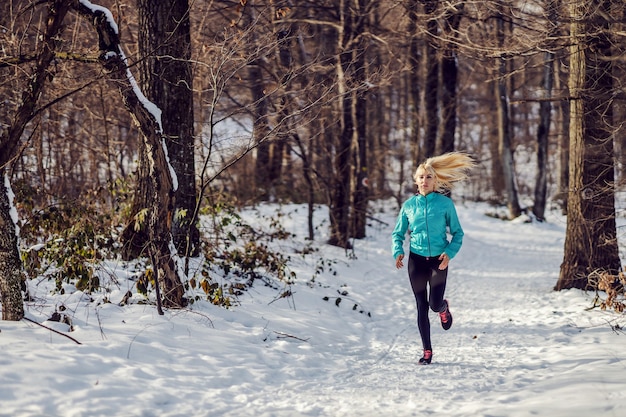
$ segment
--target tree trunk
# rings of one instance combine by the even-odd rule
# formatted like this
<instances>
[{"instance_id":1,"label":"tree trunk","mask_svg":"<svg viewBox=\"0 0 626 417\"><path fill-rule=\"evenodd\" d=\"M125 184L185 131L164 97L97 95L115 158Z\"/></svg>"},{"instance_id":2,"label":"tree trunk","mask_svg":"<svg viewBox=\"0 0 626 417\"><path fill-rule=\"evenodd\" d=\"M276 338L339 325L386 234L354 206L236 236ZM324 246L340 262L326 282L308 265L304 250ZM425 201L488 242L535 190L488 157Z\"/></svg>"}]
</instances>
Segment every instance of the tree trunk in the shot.
<instances>
[{"instance_id":1,"label":"tree trunk","mask_svg":"<svg viewBox=\"0 0 626 417\"><path fill-rule=\"evenodd\" d=\"M248 65L248 74L250 81L250 90L253 103L253 140L256 155L254 180L256 193L255 197L265 200L270 200L274 195L273 185L270 174L271 152L271 144L269 139L270 129L268 118L270 107L270 102L265 92L266 86L262 68L267 67L266 58L253 51L252 59ZM243 30L250 35L248 41L252 50L257 47L258 41L254 26L256 19L256 14L253 1L242 2L245 8L242 17Z\"/></svg>"},{"instance_id":2,"label":"tree trunk","mask_svg":"<svg viewBox=\"0 0 626 417\"><path fill-rule=\"evenodd\" d=\"M554 59L554 54L547 51L544 55L543 100L540 104L540 122L537 129L537 173L536 177L534 205L532 210L534 215L539 221L543 221L545 217L547 186L547 178L548 146L552 107L551 102L553 81Z\"/></svg>"},{"instance_id":3,"label":"tree trunk","mask_svg":"<svg viewBox=\"0 0 626 417\"><path fill-rule=\"evenodd\" d=\"M617 242L615 216L613 133L613 62L610 58L612 45L610 26L606 19L610 16L611 1L606 0L587 7L588 2L572 2L569 9L571 18L570 82L570 168L569 173L570 187L564 256L555 290L574 288L582 289L595 288L588 278L592 273L605 271L615 275L621 269Z\"/></svg>"},{"instance_id":4,"label":"tree trunk","mask_svg":"<svg viewBox=\"0 0 626 417\"><path fill-rule=\"evenodd\" d=\"M296 111L296 106L293 99L296 95L293 86L289 82L293 74L295 63L294 55L300 57L300 66L306 66L309 62L304 44L301 40L301 35L297 24L293 24L288 25L287 34L279 35L280 42L279 56L279 60L285 72L283 79L287 90L283 98L284 109L283 120L290 119L288 116L291 112ZM312 138L308 147L304 142L295 126L289 125L285 134L291 137L296 148L295 153L299 156L302 161L302 172L306 188L307 214L307 227L309 240L314 240L314 218L315 196L314 181L315 171L313 166L314 150L314 145L319 139ZM293 38L297 39L299 54L293 54ZM280 7L290 7L291 0L279 3ZM302 75L302 85L308 85L308 76ZM311 122L315 126L321 126L322 121L316 119ZM312 131L318 131L316 128Z\"/></svg>"},{"instance_id":5,"label":"tree trunk","mask_svg":"<svg viewBox=\"0 0 626 417\"><path fill-rule=\"evenodd\" d=\"M626 127L622 124L615 132L614 140L616 159L616 184L622 185L626 183ZM621 7L621 2L618 6L616 3L617 10L613 14L616 20L622 23L618 26L616 25L615 29L623 33L626 28L626 8ZM614 104L614 120L626 120L626 99L625 101L622 88L622 100ZM622 63L614 66L614 80L622 80L622 86L626 77L626 66ZM622 57L625 49L623 41L617 45L621 45Z\"/></svg>"},{"instance_id":6,"label":"tree trunk","mask_svg":"<svg viewBox=\"0 0 626 417\"><path fill-rule=\"evenodd\" d=\"M152 183L153 196L151 200L153 204L148 211L149 238L148 245L148 254L152 263L162 297L158 299L160 312L161 301L167 307L181 307L185 305L184 290L171 249L172 240L171 229L173 210L173 196L177 186L177 178L167 156L166 139L162 129L160 111L145 97L132 78L127 62L120 45L117 29L106 13L99 9L92 9L77 0L74 0L73 7L90 21L98 32L101 62L109 78L118 89L126 107L133 117L142 135L147 152L150 176Z\"/></svg>"},{"instance_id":7,"label":"tree trunk","mask_svg":"<svg viewBox=\"0 0 626 417\"><path fill-rule=\"evenodd\" d=\"M358 0L358 8L356 14L355 35L359 40L353 52L355 69L353 84L358 87L355 91L354 121L356 125L357 145L356 155L357 159L356 165L353 219L354 230L352 234L353 238L361 239L366 237L366 226L368 199L368 150L367 131L368 121L367 117L368 95L367 89L366 44L363 35L368 29L369 4L371 0Z\"/></svg>"},{"instance_id":8,"label":"tree trunk","mask_svg":"<svg viewBox=\"0 0 626 417\"><path fill-rule=\"evenodd\" d=\"M535 187L535 195L533 209L534 216L540 221L545 220L545 215L548 181L547 177L548 163L549 134L551 125L552 105L552 92L554 81L555 59L555 54L548 51L544 53L543 96L543 101L540 102L540 120L537 131L537 173ZM546 16L549 22L556 22L558 18L557 11L559 1L555 0L548 3L546 7ZM552 38L557 35L555 25L550 34Z\"/></svg>"},{"instance_id":9,"label":"tree trunk","mask_svg":"<svg viewBox=\"0 0 626 417\"><path fill-rule=\"evenodd\" d=\"M427 37L424 43L424 64L425 76L424 99L424 136L422 158L426 158L434 156L437 148L437 134L439 122L438 96L439 78L439 63L437 55L438 24L435 16L435 12L437 8L438 0L423 0L426 17Z\"/></svg>"},{"instance_id":10,"label":"tree trunk","mask_svg":"<svg viewBox=\"0 0 626 417\"><path fill-rule=\"evenodd\" d=\"M326 202L329 207L330 228L332 237L333 223L333 217L332 208L334 204L332 191L335 177L333 155L336 155L335 148L340 134L341 124L341 101L336 98L331 101L327 101L319 108L320 117L315 117L312 122L313 137L311 141L310 161L317 178L323 185L323 191ZM338 84L338 54L337 50L339 32L334 26L322 26L316 34L320 40L320 55L327 64L330 70L314 72L314 85L323 86L322 90L318 94L335 87L331 84ZM313 100L319 100L322 96L317 94ZM309 205L309 213L312 213L312 207Z\"/></svg>"},{"instance_id":11,"label":"tree trunk","mask_svg":"<svg viewBox=\"0 0 626 417\"><path fill-rule=\"evenodd\" d=\"M521 214L521 209L519 205L514 169L513 154L511 147L510 125L508 93L506 83L506 62L504 57L498 57L497 62L498 67L495 96L497 108L497 122L499 142L499 154L502 165L504 183L507 196L507 204L509 212L509 218L513 219L517 217ZM504 43L504 19L501 15L496 21L496 38L501 50Z\"/></svg>"},{"instance_id":12,"label":"tree trunk","mask_svg":"<svg viewBox=\"0 0 626 417\"><path fill-rule=\"evenodd\" d=\"M353 55L351 49L347 47L353 38L353 27L350 0L341 0L339 7L341 29L338 34L338 48L340 55L336 65L338 84L339 99L341 104L341 131L335 151L334 166L334 183L331 191L332 197L330 208L330 233L329 244L345 248L349 248L349 226L350 192L352 180L352 145L355 133L353 109L354 101L354 93L348 87L347 73L353 63Z\"/></svg>"},{"instance_id":13,"label":"tree trunk","mask_svg":"<svg viewBox=\"0 0 626 417\"><path fill-rule=\"evenodd\" d=\"M276 18L274 29L277 43L276 58L276 75L280 80L278 105L280 114L276 129L277 133L272 143L269 166L269 180L277 189L276 193L288 198L296 198L296 190L292 188L293 180L293 170L290 161L291 148L289 138L297 138L293 143L298 144L299 134L291 116L298 111L293 98L297 96L294 84L294 69L295 63L293 50L298 26L294 23L286 23ZM283 0L275 3L271 13L275 16L281 16L284 10L289 10L289 1ZM310 177L304 180L310 185ZM307 77L302 74L302 79L306 81ZM310 176L310 170L305 173Z\"/></svg>"},{"instance_id":14,"label":"tree trunk","mask_svg":"<svg viewBox=\"0 0 626 417\"><path fill-rule=\"evenodd\" d=\"M558 153L557 194L554 199L559 202L563 213L567 215L567 204L569 184L569 132L570 128L569 101L563 99L558 103L557 112L557 117L559 122L559 126L557 139L558 145ZM565 53L560 52L554 62L555 89L558 91L567 91L567 85L562 79L560 68L560 61L565 59Z\"/></svg>"},{"instance_id":15,"label":"tree trunk","mask_svg":"<svg viewBox=\"0 0 626 417\"><path fill-rule=\"evenodd\" d=\"M3 182L0 185L0 302L2 305L2 320L20 321L24 316L24 309L21 289L24 283L24 279L22 265L19 253L16 225L16 212L11 200L12 194L10 188L9 180L3 167L0 171L0 178Z\"/></svg>"},{"instance_id":16,"label":"tree trunk","mask_svg":"<svg viewBox=\"0 0 626 417\"><path fill-rule=\"evenodd\" d=\"M150 161L147 151L143 145L139 144L138 149L136 179L129 217L129 220L121 234L120 239L122 243L121 255L123 260L129 261L135 259L148 256L149 229L145 214L154 203L152 200L154 194L153 183L150 173Z\"/></svg>"},{"instance_id":17,"label":"tree trunk","mask_svg":"<svg viewBox=\"0 0 626 417\"><path fill-rule=\"evenodd\" d=\"M169 158L178 178L178 188L175 194L175 208L172 226L174 243L177 250L183 256L197 255L199 247L199 234L195 220L192 216L195 211L197 197L195 179L195 164L193 99L191 61L191 42L188 0L138 0L139 22L139 52L143 59L139 59L140 81L147 98L161 110L163 131L165 135ZM138 175L138 192L134 197L132 217L153 203L149 200L154 193L151 189L148 166L150 162L143 148L140 152ZM148 233L145 225L138 225L132 220L130 226L124 232L126 247L133 250L133 257L140 255L136 250L142 250L147 242Z\"/></svg>"},{"instance_id":18,"label":"tree trunk","mask_svg":"<svg viewBox=\"0 0 626 417\"><path fill-rule=\"evenodd\" d=\"M367 125L368 169L367 183L368 187L368 198L374 200L388 197L387 167L389 160L389 149L390 131L398 126L390 126L399 108L393 109L390 103L389 91L393 88L391 84L387 87L379 86L368 95L367 100L368 104L366 114ZM378 43L371 43L368 47L368 72L373 73L379 73L383 67L383 52ZM381 27L380 5L374 1L369 23L370 27ZM398 85L396 81L393 85Z\"/></svg>"},{"instance_id":19,"label":"tree trunk","mask_svg":"<svg viewBox=\"0 0 626 417\"><path fill-rule=\"evenodd\" d=\"M453 151L455 148L455 137L457 118L457 95L458 69L456 45L457 32L461 21L464 4L462 3L446 11L444 18L444 26L446 30L445 36L450 37L451 42L444 42L441 61L441 110L440 143L439 153L441 154Z\"/></svg>"},{"instance_id":20,"label":"tree trunk","mask_svg":"<svg viewBox=\"0 0 626 417\"><path fill-rule=\"evenodd\" d=\"M410 119L410 138L411 152L409 156L412 160L412 163L417 167L423 157L420 153L420 114L421 102L420 97L421 93L420 88L420 67L419 38L417 32L419 0L408 0L408 10L409 24L407 30L410 37L408 61L410 65L406 81L409 93Z\"/></svg>"},{"instance_id":21,"label":"tree trunk","mask_svg":"<svg viewBox=\"0 0 626 417\"><path fill-rule=\"evenodd\" d=\"M5 176L5 168L17 154L20 148L21 138L27 125L33 118L36 112L37 103L44 89L46 81L54 75L48 69L54 58L55 51L60 40L60 34L64 28L63 22L70 6L70 0L49 1L45 32L42 36L42 41L39 45L34 70L29 79L29 84L22 94L21 103L18 108L8 127L0 137L0 180L3 181L0 186L0 295L2 303L2 319L7 320L21 320L24 315L23 303L21 295L23 280L21 259L19 253L16 225L17 219L10 214L13 209L10 194L10 185Z\"/></svg>"},{"instance_id":22,"label":"tree trunk","mask_svg":"<svg viewBox=\"0 0 626 417\"><path fill-rule=\"evenodd\" d=\"M500 141L499 136L497 105L496 100L490 100L486 103L488 112L485 116L486 122L484 128L487 133L489 154L491 165L491 173L488 179L495 198L499 200L503 199L505 189L503 169L499 151L499 145ZM492 88L497 89L496 81L488 83Z\"/></svg>"}]
</instances>

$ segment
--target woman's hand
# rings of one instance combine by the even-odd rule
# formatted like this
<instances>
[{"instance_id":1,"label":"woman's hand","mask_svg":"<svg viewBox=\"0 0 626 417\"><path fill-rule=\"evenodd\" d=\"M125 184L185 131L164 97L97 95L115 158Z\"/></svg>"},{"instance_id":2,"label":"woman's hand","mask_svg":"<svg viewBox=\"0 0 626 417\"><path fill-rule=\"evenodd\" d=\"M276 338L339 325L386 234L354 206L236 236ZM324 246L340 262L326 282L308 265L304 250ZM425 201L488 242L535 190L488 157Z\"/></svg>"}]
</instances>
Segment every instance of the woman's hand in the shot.
<instances>
[{"instance_id":1,"label":"woman's hand","mask_svg":"<svg viewBox=\"0 0 626 417\"><path fill-rule=\"evenodd\" d=\"M441 261L438 268L440 270L445 270L448 266L450 259L448 255L444 253L442 253L439 257L438 259Z\"/></svg>"},{"instance_id":2,"label":"woman's hand","mask_svg":"<svg viewBox=\"0 0 626 417\"><path fill-rule=\"evenodd\" d=\"M396 261L396 268L399 269L403 267L403 261L404 255L401 254L397 256Z\"/></svg>"}]
</instances>

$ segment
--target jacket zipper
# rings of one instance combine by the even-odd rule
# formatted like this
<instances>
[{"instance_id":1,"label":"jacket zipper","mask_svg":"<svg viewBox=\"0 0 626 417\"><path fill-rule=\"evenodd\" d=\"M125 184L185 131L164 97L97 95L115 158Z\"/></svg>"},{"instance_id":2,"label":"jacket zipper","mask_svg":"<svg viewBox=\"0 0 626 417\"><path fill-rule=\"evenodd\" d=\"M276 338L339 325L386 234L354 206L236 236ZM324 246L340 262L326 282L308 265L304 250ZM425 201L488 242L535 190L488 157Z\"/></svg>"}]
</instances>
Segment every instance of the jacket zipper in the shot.
<instances>
[{"instance_id":1,"label":"jacket zipper","mask_svg":"<svg viewBox=\"0 0 626 417\"><path fill-rule=\"evenodd\" d=\"M428 205L428 201L427 196L424 196L425 202L424 210L424 214L426 229L427 242L428 246L429 257L432 257L430 241L430 237L429 230L427 212Z\"/></svg>"}]
</instances>

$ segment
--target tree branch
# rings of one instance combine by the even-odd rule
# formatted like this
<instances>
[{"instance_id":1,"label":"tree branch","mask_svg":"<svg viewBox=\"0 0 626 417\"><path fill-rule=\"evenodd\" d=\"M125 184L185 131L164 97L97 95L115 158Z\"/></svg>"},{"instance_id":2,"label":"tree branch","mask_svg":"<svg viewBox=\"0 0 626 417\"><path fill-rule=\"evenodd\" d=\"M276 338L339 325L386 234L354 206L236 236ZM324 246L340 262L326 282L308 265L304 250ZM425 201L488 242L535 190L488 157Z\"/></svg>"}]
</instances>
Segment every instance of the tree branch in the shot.
<instances>
[{"instance_id":1,"label":"tree branch","mask_svg":"<svg viewBox=\"0 0 626 417\"><path fill-rule=\"evenodd\" d=\"M23 320L25 320L35 324L39 326L49 330L55 333L65 337L71 340L76 343L76 344L81 345L82 343L70 336L54 329L44 325L38 322L24 316Z\"/></svg>"}]
</instances>

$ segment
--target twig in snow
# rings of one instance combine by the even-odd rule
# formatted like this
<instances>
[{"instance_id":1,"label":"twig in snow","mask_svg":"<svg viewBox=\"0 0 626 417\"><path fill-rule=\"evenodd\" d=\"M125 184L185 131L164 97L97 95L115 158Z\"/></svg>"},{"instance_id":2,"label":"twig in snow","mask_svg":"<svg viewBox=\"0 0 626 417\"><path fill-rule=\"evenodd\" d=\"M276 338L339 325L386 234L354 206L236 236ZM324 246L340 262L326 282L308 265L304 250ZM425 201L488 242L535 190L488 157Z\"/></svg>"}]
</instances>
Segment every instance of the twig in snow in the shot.
<instances>
[{"instance_id":1,"label":"twig in snow","mask_svg":"<svg viewBox=\"0 0 626 417\"><path fill-rule=\"evenodd\" d=\"M305 342L308 342L309 338L305 339L301 338L288 334L281 332L274 331L274 333L278 335L278 338L291 338Z\"/></svg>"},{"instance_id":2,"label":"twig in snow","mask_svg":"<svg viewBox=\"0 0 626 417\"><path fill-rule=\"evenodd\" d=\"M81 345L82 343L70 336L51 328L35 321L26 317L22 318L27 321L31 322L39 326L49 330L55 333L65 337L75 342L76 344Z\"/></svg>"}]
</instances>

